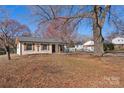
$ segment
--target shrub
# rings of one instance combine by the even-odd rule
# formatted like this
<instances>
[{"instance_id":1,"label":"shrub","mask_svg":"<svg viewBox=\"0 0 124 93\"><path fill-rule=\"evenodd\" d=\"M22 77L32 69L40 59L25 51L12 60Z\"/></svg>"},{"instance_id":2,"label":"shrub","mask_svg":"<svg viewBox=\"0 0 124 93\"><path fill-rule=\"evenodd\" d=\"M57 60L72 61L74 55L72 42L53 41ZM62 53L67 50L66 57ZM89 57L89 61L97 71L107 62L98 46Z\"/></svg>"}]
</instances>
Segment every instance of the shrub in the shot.
<instances>
[{"instance_id":1,"label":"shrub","mask_svg":"<svg viewBox=\"0 0 124 93\"><path fill-rule=\"evenodd\" d=\"M5 50L2 48L0 48L0 55L2 55L6 54Z\"/></svg>"},{"instance_id":2,"label":"shrub","mask_svg":"<svg viewBox=\"0 0 124 93\"><path fill-rule=\"evenodd\" d=\"M104 51L110 50L114 50L114 45L112 43L106 44L104 42Z\"/></svg>"},{"instance_id":3,"label":"shrub","mask_svg":"<svg viewBox=\"0 0 124 93\"><path fill-rule=\"evenodd\" d=\"M0 55L2 55L6 54L6 53L5 49L1 48L0 49ZM11 54L16 53L16 48L10 48L10 53L13 53Z\"/></svg>"}]
</instances>

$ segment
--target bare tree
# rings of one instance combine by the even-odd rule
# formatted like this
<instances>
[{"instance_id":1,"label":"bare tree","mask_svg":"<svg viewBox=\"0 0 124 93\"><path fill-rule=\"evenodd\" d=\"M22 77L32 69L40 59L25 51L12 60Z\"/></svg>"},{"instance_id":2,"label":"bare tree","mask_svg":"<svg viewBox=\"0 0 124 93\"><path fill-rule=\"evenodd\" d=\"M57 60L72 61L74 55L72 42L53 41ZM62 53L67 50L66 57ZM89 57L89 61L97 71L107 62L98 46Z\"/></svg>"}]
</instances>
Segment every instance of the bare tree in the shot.
<instances>
[{"instance_id":1,"label":"bare tree","mask_svg":"<svg viewBox=\"0 0 124 93\"><path fill-rule=\"evenodd\" d=\"M90 36L82 35L82 39L81 37L83 43L84 43L90 40L92 40L94 39Z\"/></svg>"},{"instance_id":2,"label":"bare tree","mask_svg":"<svg viewBox=\"0 0 124 93\"><path fill-rule=\"evenodd\" d=\"M107 21L106 22L107 18L109 23L110 20L110 22L115 23L117 22L119 24L118 20L116 20L115 15L116 17L116 13L113 12L114 10L111 12L111 7L113 6L107 5L95 5L91 6L34 6L36 9L35 13L40 17L40 18L39 22L42 23L46 23L50 22L59 18L64 19L66 20L64 25L67 23L67 24L73 22L75 20L76 20L76 24L77 23L75 27L78 27L81 21L85 19L89 20L89 22L87 21L84 23L87 23L88 22L88 25L92 27L93 32L94 48L94 54L98 56L102 56L104 54L104 50L103 45L104 39L102 33L104 26Z\"/></svg>"},{"instance_id":3,"label":"bare tree","mask_svg":"<svg viewBox=\"0 0 124 93\"><path fill-rule=\"evenodd\" d=\"M74 31L74 26L76 22L66 23L65 25L66 19L67 18L63 19L59 18L54 20L53 20L50 22L45 25L47 25L46 30L45 28L43 32L41 29L36 30L38 31L36 32L41 31L42 31L42 34L43 38L57 39L58 41L58 39L63 41L66 42L70 43L70 41L76 41L76 40L78 36L78 34L77 34L75 29Z\"/></svg>"},{"instance_id":4,"label":"bare tree","mask_svg":"<svg viewBox=\"0 0 124 93\"><path fill-rule=\"evenodd\" d=\"M1 21L0 24L0 41L2 42L2 46L4 46L4 50L5 49L8 56L9 61L11 59L10 54L10 47L15 47L15 37L20 36L30 35L30 32L29 28L26 26L19 23L18 21L10 19L6 19L8 20ZM28 32L29 34L27 34Z\"/></svg>"},{"instance_id":5,"label":"bare tree","mask_svg":"<svg viewBox=\"0 0 124 93\"><path fill-rule=\"evenodd\" d=\"M115 31L108 33L108 35L106 37L107 40L111 42L113 38L117 37L118 35L119 37L119 33L116 31Z\"/></svg>"},{"instance_id":6,"label":"bare tree","mask_svg":"<svg viewBox=\"0 0 124 93\"><path fill-rule=\"evenodd\" d=\"M94 51L96 55L101 56L105 53L104 52L103 43L104 39L102 35L102 29L105 22L106 17L108 12L109 12L110 6L103 6L105 7L99 6L94 6L93 9L94 7L93 11L94 9L93 13L93 17L92 15L93 21L93 30L94 44L94 48L95 50Z\"/></svg>"}]
</instances>

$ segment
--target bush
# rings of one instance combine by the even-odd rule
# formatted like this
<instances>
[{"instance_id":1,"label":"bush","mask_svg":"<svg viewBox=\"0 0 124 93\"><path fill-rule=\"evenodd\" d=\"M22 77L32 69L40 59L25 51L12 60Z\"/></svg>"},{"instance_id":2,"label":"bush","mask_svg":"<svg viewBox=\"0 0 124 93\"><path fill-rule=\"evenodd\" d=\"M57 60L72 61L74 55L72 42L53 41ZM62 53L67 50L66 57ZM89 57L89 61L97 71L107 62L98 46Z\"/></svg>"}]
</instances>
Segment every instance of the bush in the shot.
<instances>
[{"instance_id":1,"label":"bush","mask_svg":"<svg viewBox=\"0 0 124 93\"><path fill-rule=\"evenodd\" d=\"M107 44L104 44L104 51L110 50L114 50L114 45L111 43Z\"/></svg>"},{"instance_id":2,"label":"bush","mask_svg":"<svg viewBox=\"0 0 124 93\"><path fill-rule=\"evenodd\" d=\"M16 53L16 48L10 48L10 53Z\"/></svg>"},{"instance_id":3,"label":"bush","mask_svg":"<svg viewBox=\"0 0 124 93\"><path fill-rule=\"evenodd\" d=\"M0 49L0 55L2 55L6 54L6 53L5 49L1 48ZM11 54L16 53L16 48L10 48L10 53L13 53Z\"/></svg>"},{"instance_id":4,"label":"bush","mask_svg":"<svg viewBox=\"0 0 124 93\"><path fill-rule=\"evenodd\" d=\"M2 48L0 48L0 55L2 55L6 54L5 50Z\"/></svg>"}]
</instances>

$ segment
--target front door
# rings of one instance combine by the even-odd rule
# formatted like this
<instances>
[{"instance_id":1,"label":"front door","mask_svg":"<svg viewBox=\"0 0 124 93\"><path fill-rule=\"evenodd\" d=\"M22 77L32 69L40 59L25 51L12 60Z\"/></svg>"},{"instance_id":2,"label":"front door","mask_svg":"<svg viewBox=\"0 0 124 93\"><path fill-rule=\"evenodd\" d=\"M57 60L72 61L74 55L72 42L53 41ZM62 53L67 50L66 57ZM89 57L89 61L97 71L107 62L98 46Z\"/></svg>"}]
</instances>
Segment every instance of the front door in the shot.
<instances>
[{"instance_id":1,"label":"front door","mask_svg":"<svg viewBox=\"0 0 124 93\"><path fill-rule=\"evenodd\" d=\"M55 53L55 45L53 43L52 48L52 53Z\"/></svg>"}]
</instances>

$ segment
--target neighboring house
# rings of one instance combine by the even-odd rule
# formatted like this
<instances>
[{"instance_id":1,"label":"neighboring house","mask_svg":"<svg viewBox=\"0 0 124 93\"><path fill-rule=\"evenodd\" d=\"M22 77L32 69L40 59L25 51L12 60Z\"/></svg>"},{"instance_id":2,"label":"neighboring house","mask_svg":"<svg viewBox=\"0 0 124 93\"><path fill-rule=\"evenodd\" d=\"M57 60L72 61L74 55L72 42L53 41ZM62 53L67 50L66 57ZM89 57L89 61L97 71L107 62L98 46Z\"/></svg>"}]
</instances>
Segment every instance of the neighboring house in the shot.
<instances>
[{"instance_id":1,"label":"neighboring house","mask_svg":"<svg viewBox=\"0 0 124 93\"><path fill-rule=\"evenodd\" d=\"M37 38L39 37L35 38L37 37L18 37L17 39L16 37L17 50L17 54L20 55L32 54L41 53L51 53L49 54L53 53L57 53L64 52L64 46L66 46L66 43L63 42L58 40L48 39Z\"/></svg>"},{"instance_id":2,"label":"neighboring house","mask_svg":"<svg viewBox=\"0 0 124 93\"><path fill-rule=\"evenodd\" d=\"M83 49L83 44L81 45L75 45L75 48L78 50Z\"/></svg>"},{"instance_id":3,"label":"neighboring house","mask_svg":"<svg viewBox=\"0 0 124 93\"><path fill-rule=\"evenodd\" d=\"M76 51L82 51L83 49L83 44L76 44L75 47Z\"/></svg>"},{"instance_id":4,"label":"neighboring house","mask_svg":"<svg viewBox=\"0 0 124 93\"><path fill-rule=\"evenodd\" d=\"M91 40L86 42L83 44L83 50L86 51L93 52L94 50L94 41Z\"/></svg>"},{"instance_id":5,"label":"neighboring house","mask_svg":"<svg viewBox=\"0 0 124 93\"><path fill-rule=\"evenodd\" d=\"M76 43L75 42L74 47L69 47L68 50L70 52L82 51L83 49L83 44L81 43Z\"/></svg>"},{"instance_id":6,"label":"neighboring house","mask_svg":"<svg viewBox=\"0 0 124 93\"><path fill-rule=\"evenodd\" d=\"M83 49L84 51L93 52L94 50L94 41L91 40L86 42L83 44ZM110 42L106 40L104 40L104 44L110 44Z\"/></svg>"},{"instance_id":7,"label":"neighboring house","mask_svg":"<svg viewBox=\"0 0 124 93\"><path fill-rule=\"evenodd\" d=\"M124 37L117 37L113 39L112 40L113 45L114 43L114 48L117 49L124 49Z\"/></svg>"}]
</instances>

